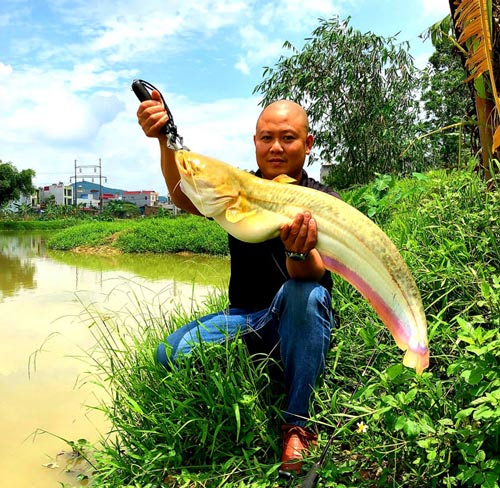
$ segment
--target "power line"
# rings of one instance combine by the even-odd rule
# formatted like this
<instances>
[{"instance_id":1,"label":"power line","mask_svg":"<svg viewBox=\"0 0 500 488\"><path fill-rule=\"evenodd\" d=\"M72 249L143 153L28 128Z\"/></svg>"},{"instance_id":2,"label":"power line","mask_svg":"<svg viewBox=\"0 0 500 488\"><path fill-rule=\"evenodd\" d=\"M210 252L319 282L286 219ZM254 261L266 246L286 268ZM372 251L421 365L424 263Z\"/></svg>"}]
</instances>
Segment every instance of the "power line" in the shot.
<instances>
[{"instance_id":1,"label":"power line","mask_svg":"<svg viewBox=\"0 0 500 488\"><path fill-rule=\"evenodd\" d=\"M85 182L85 178L91 178L93 183L94 178L99 178L99 208L102 213L103 206L102 183L102 178L104 178L107 183L107 177L102 175L102 167L101 158L99 158L99 164L83 164L77 165L77 159L74 160L74 176L70 176L70 183L74 178L74 189L73 196L74 204L76 207L77 201L77 186L78 178L82 178L80 179ZM82 169L86 170L91 169L95 170L93 174L86 174L82 173Z\"/></svg>"}]
</instances>

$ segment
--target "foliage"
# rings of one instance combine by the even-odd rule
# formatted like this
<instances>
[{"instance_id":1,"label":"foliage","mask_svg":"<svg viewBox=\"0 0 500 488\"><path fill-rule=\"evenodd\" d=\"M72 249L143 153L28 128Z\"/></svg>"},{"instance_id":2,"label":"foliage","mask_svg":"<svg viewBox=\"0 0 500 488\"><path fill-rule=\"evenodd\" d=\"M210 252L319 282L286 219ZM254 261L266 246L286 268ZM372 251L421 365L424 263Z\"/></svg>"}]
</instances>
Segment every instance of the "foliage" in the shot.
<instances>
[{"instance_id":1,"label":"foliage","mask_svg":"<svg viewBox=\"0 0 500 488\"><path fill-rule=\"evenodd\" d=\"M349 202L349 203L381 225L392 214L393 210L401 199L405 199L406 205L410 201L414 201L415 196L419 197L424 190L423 186L416 184L416 181L423 182L428 179L426 175L419 173L414 173L412 177L414 181L399 181L392 175L384 175L376 174L376 178L370 184L344 192L344 196Z\"/></svg>"},{"instance_id":2,"label":"foliage","mask_svg":"<svg viewBox=\"0 0 500 488\"><path fill-rule=\"evenodd\" d=\"M0 230L60 230L74 225L79 222L73 219L65 219L63 220L0 220Z\"/></svg>"},{"instance_id":3,"label":"foliage","mask_svg":"<svg viewBox=\"0 0 500 488\"><path fill-rule=\"evenodd\" d=\"M228 253L226 232L215 222L190 215L186 215L173 218L162 219L158 218L147 220L137 227L135 232L123 234L117 242L117 246L125 252L178 252L187 251L201 253L224 255Z\"/></svg>"},{"instance_id":4,"label":"foliage","mask_svg":"<svg viewBox=\"0 0 500 488\"><path fill-rule=\"evenodd\" d=\"M190 215L184 215L173 218L155 218L130 221L95 222L80 224L64 230L52 237L47 244L50 249L67 250L80 246L94 247L99 246L111 246L127 253L137 253L152 252L159 253L187 251L191 252L224 255L228 254L227 235L215 222Z\"/></svg>"},{"instance_id":5,"label":"foliage","mask_svg":"<svg viewBox=\"0 0 500 488\"><path fill-rule=\"evenodd\" d=\"M431 146L427 152L428 158L435 158L432 167L452 166L459 167L471 157L478 147L478 134L475 120L475 112L474 101L468 85L464 83L466 73L453 45L445 38L436 38L434 42L435 52L431 55L422 75L422 91L421 98L425 111L425 119L421 126L421 131L426 138L425 142Z\"/></svg>"},{"instance_id":6,"label":"foliage","mask_svg":"<svg viewBox=\"0 0 500 488\"><path fill-rule=\"evenodd\" d=\"M107 202L103 209L102 213L100 217L103 220L118 218L131 218L140 216L140 211L138 207L134 203L126 202L119 200L112 200Z\"/></svg>"},{"instance_id":7,"label":"foliage","mask_svg":"<svg viewBox=\"0 0 500 488\"><path fill-rule=\"evenodd\" d=\"M365 310L366 304L352 307L353 294L349 288L346 298L340 301L346 326L341 338L347 351L361 335L366 359L373 348L378 349L370 381L361 377L354 364L348 367L342 377L331 377L332 382L358 381L362 386L356 394L357 402L351 403L345 394L343 400L349 410L356 412L369 426L368 435L349 441L346 455L334 458L337 463L353 469L352 476L340 471L334 465L329 468L337 481L346 480L360 486L369 486L375 479L378 485L421 486L494 486L499 473L497 436L498 412L485 422L481 410L500 378L497 360L485 346L485 337L492 341L500 334L500 318L498 278L496 273L500 266L497 242L500 237L500 228L497 215L498 195L487 193L484 184L469 172L432 172L424 179L414 180L421 189L410 192L410 198L396 198L390 217L386 207L383 227L402 251L419 285L429 323L429 335L432 354L430 370L418 378L397 364L371 323L372 310ZM365 325L351 333L353 323L359 323L364 319ZM347 440L341 436L335 446L339 449Z\"/></svg>"},{"instance_id":8,"label":"foliage","mask_svg":"<svg viewBox=\"0 0 500 488\"><path fill-rule=\"evenodd\" d=\"M97 487L122 486L132 482L142 486L177 486L176 481L199 480L197 486L219 484L238 473L244 481L263 477L273 465L258 464L253 460L273 459L279 445L269 388L270 378L263 364L248 362L243 344L240 340L213 347L203 347L183 361L179 370L169 372L155 364L151 352L156 347L157 337L193 318L180 309L169 316L166 324L158 320L141 331L139 336L119 322L103 321L91 310L87 311L92 330L101 351L94 351L87 357L98 372L106 399L100 407L112 421L115 429L125 434L107 444L94 454L98 464L111 468L99 471L92 484ZM134 313L148 322L161 311L151 309L150 305L138 299ZM206 310L225 306L218 298L212 297L214 301ZM111 370L108 369L108 357L113 357ZM246 463L254 464L254 469L248 471ZM136 395L144 386L143 395Z\"/></svg>"},{"instance_id":9,"label":"foliage","mask_svg":"<svg viewBox=\"0 0 500 488\"><path fill-rule=\"evenodd\" d=\"M75 225L62 230L53 236L48 240L47 245L50 249L61 250L73 249L81 246L90 247L94 247L107 245L112 246L118 233L133 229L134 222L116 221L118 222L94 222Z\"/></svg>"},{"instance_id":10,"label":"foliage","mask_svg":"<svg viewBox=\"0 0 500 488\"><path fill-rule=\"evenodd\" d=\"M284 47L290 51L290 56L281 56L274 68L266 67L263 74L264 79L254 90L264 94L262 104L281 98L291 99L299 103L307 110L315 140L315 147L310 159L311 163L317 159L329 163L335 163L328 183L337 188L345 188L355 183L365 183L371 180L375 173L398 173L407 174L421 169L425 163L421 147L413 146L411 152L401 155L412 139L418 112L418 105L415 94L418 76L406 44L396 44L396 37L385 38L369 32L364 34L349 26L349 19L341 22L337 17L329 20L322 20L300 51L287 42Z\"/></svg>"},{"instance_id":11,"label":"foliage","mask_svg":"<svg viewBox=\"0 0 500 488\"><path fill-rule=\"evenodd\" d=\"M466 80L474 91L477 119L481 144L482 168L486 180L491 179L490 166L492 157L500 158L500 99L497 86L500 69L500 58L498 54L500 50L500 0L456 0L450 3L451 17L453 21L455 36L463 54L462 59L469 75Z\"/></svg>"},{"instance_id":12,"label":"foliage","mask_svg":"<svg viewBox=\"0 0 500 488\"><path fill-rule=\"evenodd\" d=\"M1 206L11 201L19 199L21 195L30 196L35 190L32 183L32 179L35 175L34 170L29 169L23 170L19 172L15 166L11 162L3 163L0 159L0 206Z\"/></svg>"},{"instance_id":13,"label":"foliage","mask_svg":"<svg viewBox=\"0 0 500 488\"><path fill-rule=\"evenodd\" d=\"M316 395L312 421L320 430L319 447L306 462L306 470L318 458L330 435L335 435L324 466L320 471L321 486L468 486L497 487L500 470L498 439L500 426L500 275L500 240L499 195L489 191L472 171L438 171L400 181L382 174L372 185L343 194L344 199L369 211L401 251L418 284L427 314L432 365L420 377L401 364L402 355L365 300L348 284L335 275L334 306L341 317L327 361L326 372ZM241 342L203 347L184 361L178 370L168 372L154 362L152 353L168 332L199 314L225 308L227 297L221 292L190 314L181 310L167 314L160 303L152 306L137 299L136 325L127 328L115 317L88 311L89 328L96 336L96 348L88 352L91 369L90 381L97 381L110 396L100 407L114 424L114 435L96 446L94 486L207 487L279 487L277 472L279 464L279 413L282 397L270 380L273 363L249 361Z\"/></svg>"}]
</instances>

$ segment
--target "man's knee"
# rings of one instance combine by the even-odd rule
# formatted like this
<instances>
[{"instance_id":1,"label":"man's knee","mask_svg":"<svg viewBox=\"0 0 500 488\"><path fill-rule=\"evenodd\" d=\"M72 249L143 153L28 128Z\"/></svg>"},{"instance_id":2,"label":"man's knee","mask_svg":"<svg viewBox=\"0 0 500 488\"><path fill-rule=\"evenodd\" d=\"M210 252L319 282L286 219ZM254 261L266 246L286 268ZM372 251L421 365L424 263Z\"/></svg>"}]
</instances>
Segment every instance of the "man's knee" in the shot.
<instances>
[{"instance_id":1,"label":"man's knee","mask_svg":"<svg viewBox=\"0 0 500 488\"><path fill-rule=\"evenodd\" d=\"M300 304L301 308L305 304L309 304L316 303L325 305L329 308L331 308L331 296L328 290L317 282L313 281L306 281L291 279L283 284L283 294L286 301L295 304Z\"/></svg>"},{"instance_id":2,"label":"man's knee","mask_svg":"<svg viewBox=\"0 0 500 488\"><path fill-rule=\"evenodd\" d=\"M170 357L167 351L168 346L164 343L162 342L157 346L155 357L157 362L162 365L168 370L172 370L172 362Z\"/></svg>"}]
</instances>

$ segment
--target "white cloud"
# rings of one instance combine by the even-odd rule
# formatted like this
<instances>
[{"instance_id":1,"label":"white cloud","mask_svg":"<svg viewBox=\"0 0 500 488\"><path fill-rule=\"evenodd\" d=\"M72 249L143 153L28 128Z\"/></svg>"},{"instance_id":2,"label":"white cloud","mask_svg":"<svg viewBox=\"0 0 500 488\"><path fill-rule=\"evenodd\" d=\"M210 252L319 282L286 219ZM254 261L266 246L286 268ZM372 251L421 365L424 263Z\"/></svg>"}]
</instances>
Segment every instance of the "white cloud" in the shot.
<instances>
[{"instance_id":1,"label":"white cloud","mask_svg":"<svg viewBox=\"0 0 500 488\"><path fill-rule=\"evenodd\" d=\"M7 65L1 62L0 63L0 79L1 79L10 75L11 74L12 74L13 69L11 65Z\"/></svg>"},{"instance_id":2,"label":"white cloud","mask_svg":"<svg viewBox=\"0 0 500 488\"><path fill-rule=\"evenodd\" d=\"M345 0L310 0L305 9L303 0L280 0L275 2L255 2L252 12L239 30L241 41L241 53L234 67L245 74L250 74L253 68L260 68L277 60L280 54L284 54L283 45L287 40L300 49L305 39L319 23L318 18L330 18L340 13L340 6Z\"/></svg>"},{"instance_id":3,"label":"white cloud","mask_svg":"<svg viewBox=\"0 0 500 488\"><path fill-rule=\"evenodd\" d=\"M166 192L160 172L158 142L144 137L136 119L137 101L130 89L132 79L141 75L159 86L177 87L174 93L164 93L187 145L196 151L215 157L245 169L255 169L252 135L260 108L246 87L220 98L217 76L241 81L243 76L258 83L262 66L275 64L286 39L299 48L321 18L329 18L354 5L358 11L376 8L370 0L334 0L160 0L39 0L44 12L44 18L30 14L29 0L14 3L5 0L0 7L0 24L9 29L4 46L0 45L0 159L12 161L19 169L32 168L38 172L36 183L42 185L60 179L69 182L74 159L85 164L95 164L100 157L109 186L127 189L155 189ZM446 15L447 0L421 0L421 13L430 16ZM205 82L204 73L210 73L210 81ZM5 11L6 1L12 13Z\"/></svg>"},{"instance_id":4,"label":"white cloud","mask_svg":"<svg viewBox=\"0 0 500 488\"><path fill-rule=\"evenodd\" d=\"M257 98L252 98L228 99L223 99L213 103L189 105L184 105L179 115L179 119L177 123L187 145L192 149L217 158L226 159L226 162L246 169L255 169L253 138L257 117L261 110Z\"/></svg>"},{"instance_id":5,"label":"white cloud","mask_svg":"<svg viewBox=\"0 0 500 488\"><path fill-rule=\"evenodd\" d=\"M308 30L318 24L318 18L328 18L341 13L341 6L344 2L341 0L309 0L306 5L303 0L280 0L273 3L272 15L267 18L263 17L262 22L268 25L278 23L293 32Z\"/></svg>"},{"instance_id":6,"label":"white cloud","mask_svg":"<svg viewBox=\"0 0 500 488\"><path fill-rule=\"evenodd\" d=\"M5 69L0 92L0 105L6 109L0 113L0 122L10 136L17 140L16 132L28 141L39 142L41 137L46 137L50 141L78 142L85 141L94 136L99 127L113 118L123 107L114 96L102 94L78 95L72 83L74 71L47 71L31 68L23 71L19 70ZM4 132L0 139L7 139Z\"/></svg>"},{"instance_id":7,"label":"white cloud","mask_svg":"<svg viewBox=\"0 0 500 488\"><path fill-rule=\"evenodd\" d=\"M244 57L241 56L235 64L235 68L239 71L246 75L250 74L250 68L248 63Z\"/></svg>"},{"instance_id":8,"label":"white cloud","mask_svg":"<svg viewBox=\"0 0 500 488\"><path fill-rule=\"evenodd\" d=\"M425 15L431 15L434 17L440 17L438 16L444 17L450 13L450 8L448 0L420 0Z\"/></svg>"},{"instance_id":9,"label":"white cloud","mask_svg":"<svg viewBox=\"0 0 500 488\"><path fill-rule=\"evenodd\" d=\"M202 2L195 0L171 0L167 2L160 0L114 0L106 2L99 0L53 0L54 7L70 25L80 28L79 32L88 41L84 43L87 52L99 54L107 53L113 63L131 60L140 55L147 55L160 49L164 50L165 57L170 52L180 51L193 47L193 43L200 42L225 26L238 24L248 8L244 2L227 0L209 0Z\"/></svg>"},{"instance_id":10,"label":"white cloud","mask_svg":"<svg viewBox=\"0 0 500 488\"><path fill-rule=\"evenodd\" d=\"M245 74L249 74L252 67L259 67L273 59L277 59L282 50L283 41L270 39L265 33L259 30L254 25L247 25L240 29L239 33L241 37L241 47L243 51L235 65L235 67Z\"/></svg>"},{"instance_id":11,"label":"white cloud","mask_svg":"<svg viewBox=\"0 0 500 488\"><path fill-rule=\"evenodd\" d=\"M431 55L434 54L432 50L429 51L420 53L419 55L414 57L414 63L417 68L421 69L425 68Z\"/></svg>"}]
</instances>

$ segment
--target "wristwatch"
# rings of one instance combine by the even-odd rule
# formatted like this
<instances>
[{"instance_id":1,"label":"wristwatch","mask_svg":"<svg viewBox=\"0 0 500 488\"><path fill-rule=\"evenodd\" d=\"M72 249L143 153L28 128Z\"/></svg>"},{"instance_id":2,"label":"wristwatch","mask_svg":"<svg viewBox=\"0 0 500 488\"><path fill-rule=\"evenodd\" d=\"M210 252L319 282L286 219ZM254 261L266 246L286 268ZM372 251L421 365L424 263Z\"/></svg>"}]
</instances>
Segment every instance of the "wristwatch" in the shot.
<instances>
[{"instance_id":1,"label":"wristwatch","mask_svg":"<svg viewBox=\"0 0 500 488\"><path fill-rule=\"evenodd\" d=\"M287 257L295 261L305 261L307 258L309 254L310 253L300 253L287 250L285 250L285 253Z\"/></svg>"}]
</instances>

